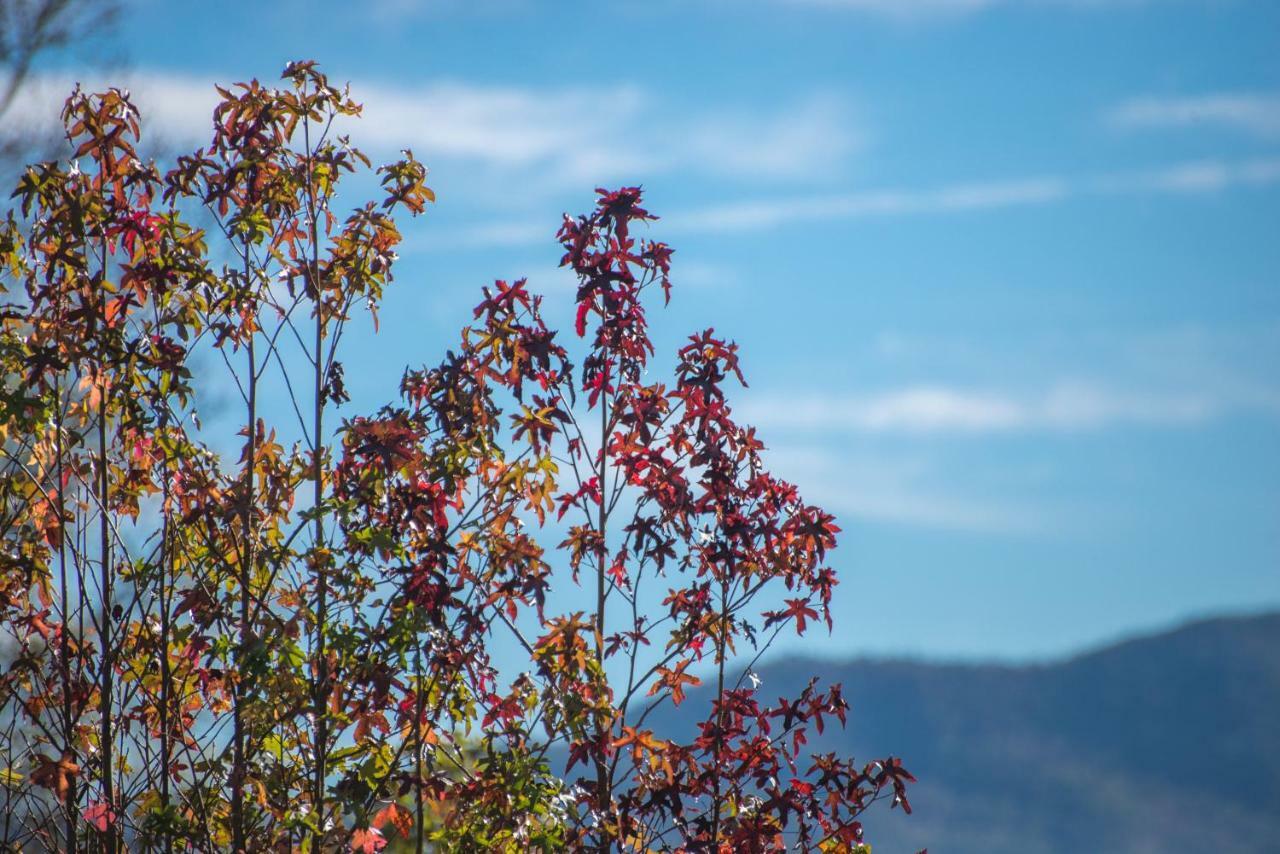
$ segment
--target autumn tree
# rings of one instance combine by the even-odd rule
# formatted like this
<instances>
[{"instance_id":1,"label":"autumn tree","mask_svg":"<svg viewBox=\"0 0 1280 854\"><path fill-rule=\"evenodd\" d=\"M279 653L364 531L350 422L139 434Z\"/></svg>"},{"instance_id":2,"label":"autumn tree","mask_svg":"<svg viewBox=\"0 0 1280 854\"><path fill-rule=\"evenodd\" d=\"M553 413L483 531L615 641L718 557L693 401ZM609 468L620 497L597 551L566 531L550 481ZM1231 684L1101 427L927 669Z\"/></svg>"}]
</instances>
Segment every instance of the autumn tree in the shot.
<instances>
[{"instance_id":1,"label":"autumn tree","mask_svg":"<svg viewBox=\"0 0 1280 854\"><path fill-rule=\"evenodd\" d=\"M252 82L221 89L210 143L164 172L136 158L141 118L124 92L73 93L63 114L76 159L32 165L21 180L0 251L13 295L3 325L0 605L18 655L0 683L5 841L31 850L378 851L391 844L404 850L860 850L862 812L882 798L907 809L908 774L894 757L863 764L805 751L808 733L846 722L840 688L812 682L798 697L768 698L750 678L750 667L780 633L832 627L834 519L766 470L755 430L734 420L729 394L743 379L736 345L707 329L676 352L671 379L654 382L648 308L672 295L672 249L646 236L653 220L636 188L599 192L593 212L564 220L557 237L578 284L572 334L557 333L525 281L492 283L442 360L403 373L400 399L370 414L337 414L347 400L339 344L358 311L376 311L396 260L396 213L420 214L434 198L413 155L378 169L381 197L339 214L339 181L371 163L340 134L361 109L308 61L287 66L283 91ZM234 390L240 411L201 426L197 406L211 387ZM653 726L654 714L668 704L700 722L689 737ZM192 377L194 363L223 365L222 378Z\"/></svg>"}]
</instances>

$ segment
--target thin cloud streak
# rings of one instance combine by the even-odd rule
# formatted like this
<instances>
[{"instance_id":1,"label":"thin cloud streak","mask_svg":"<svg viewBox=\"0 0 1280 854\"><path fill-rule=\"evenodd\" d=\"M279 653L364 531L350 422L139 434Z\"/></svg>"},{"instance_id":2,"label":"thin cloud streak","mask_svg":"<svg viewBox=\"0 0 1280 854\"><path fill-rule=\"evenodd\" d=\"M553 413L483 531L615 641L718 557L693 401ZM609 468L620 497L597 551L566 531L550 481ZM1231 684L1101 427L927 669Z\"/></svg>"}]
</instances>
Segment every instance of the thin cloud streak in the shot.
<instances>
[{"instance_id":1,"label":"thin cloud streak","mask_svg":"<svg viewBox=\"0 0 1280 854\"><path fill-rule=\"evenodd\" d=\"M1280 137L1280 93L1211 93L1202 95L1175 97L1146 97L1129 100L1113 108L1107 115L1108 124L1125 131L1174 129L1198 127L1222 127L1268 138Z\"/></svg>"},{"instance_id":2,"label":"thin cloud streak","mask_svg":"<svg viewBox=\"0 0 1280 854\"><path fill-rule=\"evenodd\" d=\"M918 435L946 433L957 437L1034 431L1067 432L1089 431L1124 425L1181 426L1200 424L1228 413L1256 407L1256 401L1230 400L1200 392L1166 393L1118 391L1099 384L1080 382L1060 382L1039 395L1023 395L936 385L914 386L875 394L840 396L783 395L749 398L737 407L745 420L767 429L831 433L861 433Z\"/></svg>"},{"instance_id":3,"label":"thin cloud streak","mask_svg":"<svg viewBox=\"0 0 1280 854\"><path fill-rule=\"evenodd\" d=\"M1229 162L1218 160L1194 161L1170 167L1093 176L1075 180L1057 175L1019 180L956 185L930 190L894 190L727 204L683 212L665 218L665 227L674 231L713 232L768 229L796 223L852 218L952 214L1021 207L1042 206L1078 198L1220 191L1237 187L1259 187L1280 183L1280 156Z\"/></svg>"},{"instance_id":4,"label":"thin cloud streak","mask_svg":"<svg viewBox=\"0 0 1280 854\"><path fill-rule=\"evenodd\" d=\"M946 20L987 11L1000 7L1065 8L1086 10L1091 9L1123 8L1142 5L1150 0L773 0L780 5L844 11L901 21Z\"/></svg>"},{"instance_id":5,"label":"thin cloud streak","mask_svg":"<svg viewBox=\"0 0 1280 854\"><path fill-rule=\"evenodd\" d=\"M843 10L897 19L910 19L959 16L985 10L1002 2L1002 0L776 0L782 5L797 7L810 7Z\"/></svg>"},{"instance_id":6,"label":"thin cloud streak","mask_svg":"<svg viewBox=\"0 0 1280 854\"><path fill-rule=\"evenodd\" d=\"M951 215L1016 208L1044 206L1076 199L1157 195L1191 195L1224 191L1236 188L1258 188L1280 184L1280 156L1235 161L1199 160L1166 167L1105 174L1076 179L1056 175L1014 180L958 184L923 190L895 189L736 202L674 212L663 217L663 232L690 234L767 231L801 223L836 221L845 219ZM546 232L545 218L463 228L434 234L422 245L479 248L526 245L544 240Z\"/></svg>"},{"instance_id":7,"label":"thin cloud streak","mask_svg":"<svg viewBox=\"0 0 1280 854\"><path fill-rule=\"evenodd\" d=\"M839 195L734 203L676 213L664 218L664 227L676 231L712 232L768 229L797 222L855 218L957 213L1031 205L1041 205L1061 200L1072 194L1072 188L1064 179L1048 177L1013 181L955 185L924 191L900 190L871 191Z\"/></svg>"},{"instance_id":8,"label":"thin cloud streak","mask_svg":"<svg viewBox=\"0 0 1280 854\"><path fill-rule=\"evenodd\" d=\"M1051 515L1038 508L988 495L958 492L938 483L943 473L926 459L905 457L887 458L882 456L868 458L850 454L848 450L791 444L771 445L766 454L770 469L786 479L802 484L804 497L836 513L838 518L850 517L872 523L902 525L919 528L983 534L1024 535L1043 533L1056 527Z\"/></svg>"}]
</instances>

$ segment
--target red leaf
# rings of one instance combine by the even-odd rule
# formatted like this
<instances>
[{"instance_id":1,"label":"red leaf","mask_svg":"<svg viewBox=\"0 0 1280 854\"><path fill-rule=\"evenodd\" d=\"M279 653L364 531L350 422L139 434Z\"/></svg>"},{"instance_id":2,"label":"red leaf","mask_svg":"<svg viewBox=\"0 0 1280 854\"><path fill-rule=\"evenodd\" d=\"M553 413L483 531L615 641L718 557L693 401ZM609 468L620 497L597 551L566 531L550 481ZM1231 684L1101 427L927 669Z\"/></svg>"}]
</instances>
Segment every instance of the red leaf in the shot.
<instances>
[{"instance_id":1,"label":"red leaf","mask_svg":"<svg viewBox=\"0 0 1280 854\"><path fill-rule=\"evenodd\" d=\"M413 819L409 810L397 803L392 802L376 814L372 823L377 828L383 828L389 823L399 832L402 837L408 838L413 829Z\"/></svg>"},{"instance_id":2,"label":"red leaf","mask_svg":"<svg viewBox=\"0 0 1280 854\"><path fill-rule=\"evenodd\" d=\"M617 586L624 589L628 587L628 578L624 564L620 556L612 563L607 572Z\"/></svg>"},{"instance_id":3,"label":"red leaf","mask_svg":"<svg viewBox=\"0 0 1280 854\"><path fill-rule=\"evenodd\" d=\"M83 809L82 816L89 824L101 833L106 833L111 826L115 823L117 816L104 801L96 801L91 803Z\"/></svg>"},{"instance_id":4,"label":"red leaf","mask_svg":"<svg viewBox=\"0 0 1280 854\"><path fill-rule=\"evenodd\" d=\"M817 619L819 615L816 610L810 607L806 601L801 599L789 599L785 601L789 607L784 613L795 618L797 634L800 635L804 633L807 627L806 619Z\"/></svg>"},{"instance_id":5,"label":"red leaf","mask_svg":"<svg viewBox=\"0 0 1280 854\"><path fill-rule=\"evenodd\" d=\"M361 854L376 854L387 846L387 841L380 831L374 828L358 829L353 832L351 839L351 851Z\"/></svg>"}]
</instances>

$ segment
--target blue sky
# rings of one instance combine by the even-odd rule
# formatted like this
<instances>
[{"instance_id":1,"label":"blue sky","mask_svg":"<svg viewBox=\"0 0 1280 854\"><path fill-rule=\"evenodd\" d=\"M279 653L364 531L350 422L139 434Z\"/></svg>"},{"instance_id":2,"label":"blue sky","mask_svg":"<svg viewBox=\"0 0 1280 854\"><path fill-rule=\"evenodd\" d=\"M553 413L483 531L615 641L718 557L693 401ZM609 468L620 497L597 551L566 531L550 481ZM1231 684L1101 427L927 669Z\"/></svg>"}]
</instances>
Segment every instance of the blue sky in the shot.
<instances>
[{"instance_id":1,"label":"blue sky","mask_svg":"<svg viewBox=\"0 0 1280 854\"><path fill-rule=\"evenodd\" d=\"M553 238L561 211L585 211L595 186L641 183L661 221L652 234L677 246L674 301L656 321L660 347L671 353L686 334L711 324L741 343L750 387L737 395L737 411L760 424L775 467L842 520L837 635L823 642L830 653L912 653L944 658L1039 659L1198 615L1280 607L1280 5L1266 0L703 0L578 4L512 0L190 4L134 0L121 23L130 67L113 75L130 85L155 132L189 145L204 137L214 81L276 77L287 59L314 57L367 108L352 137L378 160L407 145L430 166L440 204L413 224L377 338L364 331L347 352L356 410L392 397L400 364L430 362L454 339L483 283L527 274L568 328L570 292ZM41 72L46 91L101 73L52 64ZM13 115L37 115L50 101L34 94Z\"/></svg>"}]
</instances>

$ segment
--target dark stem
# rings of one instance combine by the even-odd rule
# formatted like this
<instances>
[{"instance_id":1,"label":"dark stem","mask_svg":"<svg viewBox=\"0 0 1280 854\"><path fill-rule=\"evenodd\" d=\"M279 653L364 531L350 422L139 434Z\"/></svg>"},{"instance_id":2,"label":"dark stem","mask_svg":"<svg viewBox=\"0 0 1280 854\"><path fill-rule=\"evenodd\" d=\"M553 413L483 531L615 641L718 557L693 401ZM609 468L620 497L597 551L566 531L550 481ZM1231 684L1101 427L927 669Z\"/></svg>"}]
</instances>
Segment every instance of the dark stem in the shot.
<instances>
[{"instance_id":1,"label":"dark stem","mask_svg":"<svg viewBox=\"0 0 1280 854\"><path fill-rule=\"evenodd\" d=\"M241 545L238 563L240 595L239 608L238 663L233 695L233 765L231 783L232 834L234 850L239 854L246 851L244 788L246 772L244 717L244 667L250 639L249 622L251 576L253 556L253 512L255 488L257 437L256 395L257 375L255 348L255 333L251 332L247 344L249 371L247 393L248 452L246 462L244 499L241 522ZM243 247L243 285L248 293L250 278L249 247L246 241Z\"/></svg>"},{"instance_id":2,"label":"dark stem","mask_svg":"<svg viewBox=\"0 0 1280 854\"><path fill-rule=\"evenodd\" d=\"M160 791L162 807L167 811L170 803L170 778L172 767L172 749L170 739L171 669L169 658L171 587L167 582L171 564L170 535L170 519L166 509L162 521L159 591L161 630L160 629L161 668L160 728L161 732L161 770ZM166 852L173 852L173 836L166 827L164 835ZM167 465L163 499L167 508L170 497Z\"/></svg>"},{"instance_id":3,"label":"dark stem","mask_svg":"<svg viewBox=\"0 0 1280 854\"><path fill-rule=\"evenodd\" d=\"M607 565L608 555L606 535L608 516L608 511L604 496L608 459L608 412L607 393L602 391L600 398L601 416L600 422L601 434L600 458L597 487L600 493L600 503L598 517L599 548L597 574L597 604L595 624L595 652L600 671L599 678L604 679L603 667L604 651ZM601 814L600 818L602 829L600 848L602 852L610 850L612 846L608 834L603 829L606 814L612 802L611 781L607 765L603 757L598 755L595 762L597 774L597 807ZM602 742L606 733L601 728L597 733L597 740ZM612 721L608 725L612 730Z\"/></svg>"},{"instance_id":4,"label":"dark stem","mask_svg":"<svg viewBox=\"0 0 1280 854\"><path fill-rule=\"evenodd\" d=\"M714 741L714 764L715 762L712 826L712 848L718 845L720 833L720 816L722 803L721 782L721 761L725 723L724 718L724 682L727 622L728 614L728 579L721 579L721 592L720 625L717 635L717 676L716 737Z\"/></svg>"},{"instance_id":5,"label":"dark stem","mask_svg":"<svg viewBox=\"0 0 1280 854\"><path fill-rule=\"evenodd\" d=\"M420 637L415 652L415 707L415 736L416 740L415 781L416 834L415 845L415 854L424 854L424 836L425 826L423 781L423 759L422 722L425 697L423 690L423 677L421 659L421 642Z\"/></svg>"},{"instance_id":6,"label":"dark stem","mask_svg":"<svg viewBox=\"0 0 1280 854\"><path fill-rule=\"evenodd\" d=\"M113 735L112 700L114 657L112 633L113 583L110 551L109 478L106 438L107 430L107 391L105 387L106 367L104 355L100 355L98 370L99 398L97 426L98 452L98 490L100 557L101 640L103 653L100 675L100 740L103 798L108 807L115 811L113 771ZM99 285L99 318L105 318L106 314L106 254L104 241L101 250L101 274L103 281ZM116 831L110 827L104 837L106 854L116 854ZM101 346L106 347L105 331Z\"/></svg>"},{"instance_id":7,"label":"dark stem","mask_svg":"<svg viewBox=\"0 0 1280 854\"><path fill-rule=\"evenodd\" d=\"M307 212L309 223L311 256L309 278L315 305L314 352L313 458L312 464L314 528L313 563L317 578L316 631L315 653L318 672L313 697L313 711L316 729L314 750L316 758L313 796L318 826L322 828L324 820L324 802L329 726L327 707L330 675L327 657L326 631L328 616L328 573L323 549L325 538L323 514L323 465L324 361L323 355L324 303L318 267L318 233L317 210L308 120L303 123L307 176Z\"/></svg>"},{"instance_id":8,"label":"dark stem","mask_svg":"<svg viewBox=\"0 0 1280 854\"><path fill-rule=\"evenodd\" d=\"M71 701L72 690L68 633L70 614L70 604L67 574L65 537L64 456L61 383L60 375L55 375L54 391L55 399L56 462L56 483L58 523L59 593L62 606L62 624L60 628L59 659L63 692L62 699L64 754L75 758L75 742ZM65 832L68 852L75 852L79 849L76 834L77 816L77 796L75 779L71 779L64 808ZM59 297L59 315L62 310Z\"/></svg>"}]
</instances>

